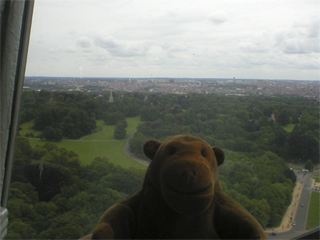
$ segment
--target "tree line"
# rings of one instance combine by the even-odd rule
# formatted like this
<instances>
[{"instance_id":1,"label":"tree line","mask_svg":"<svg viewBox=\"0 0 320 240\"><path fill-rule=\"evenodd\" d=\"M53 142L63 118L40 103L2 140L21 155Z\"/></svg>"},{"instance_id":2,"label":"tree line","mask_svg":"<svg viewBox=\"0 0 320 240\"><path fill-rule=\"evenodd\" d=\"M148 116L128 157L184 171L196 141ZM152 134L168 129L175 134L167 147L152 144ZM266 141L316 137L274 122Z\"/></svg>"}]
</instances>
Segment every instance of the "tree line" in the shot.
<instances>
[{"instance_id":1,"label":"tree line","mask_svg":"<svg viewBox=\"0 0 320 240\"><path fill-rule=\"evenodd\" d=\"M23 92L20 115L20 123L24 123L33 120L33 124L32 128L42 132L37 136L30 134L26 137L35 137L50 141L60 141L64 138L69 139L77 139L93 132L96 127L96 119L102 119L107 124L116 126L114 135L116 139L121 139L125 138L127 124L124 117L131 117L138 116L140 107L144 96L140 94L126 94L126 96L114 94L118 97L114 103L110 103L108 99L108 95L96 95L86 93L53 92L45 91L28 91Z\"/></svg>"},{"instance_id":2,"label":"tree line","mask_svg":"<svg viewBox=\"0 0 320 240\"><path fill-rule=\"evenodd\" d=\"M298 163L303 164L309 160L316 164L319 160L319 105L314 100L300 97L292 97L280 96L276 97L258 96L230 96L194 94L182 95L150 95L140 110L141 120L145 122L139 125L137 134L131 142L131 150L137 155L143 158L142 145L149 138L163 140L173 134L191 134L203 138L210 144L234 151L248 153L263 150L272 152L283 158L290 163ZM291 123L294 127L291 132L286 131L284 127Z\"/></svg>"},{"instance_id":3,"label":"tree line","mask_svg":"<svg viewBox=\"0 0 320 240\"><path fill-rule=\"evenodd\" d=\"M317 165L319 158L319 104L312 99L297 97L279 96L275 97L267 96L231 96L219 95L189 94L183 95L165 94L129 93L117 92L113 93L115 102L109 103L109 93L99 95L86 93L53 92L43 91L28 91L23 93L20 119L21 123L33 120L34 124L33 129L41 131L40 138L51 141L59 141L63 138L75 139L93 132L96 126L96 119L102 119L107 124L116 125L114 137L118 139L124 138L127 125L124 118L139 116L144 123L139 126L138 132L131 142L131 150L138 156L143 157L142 146L144 142L150 138L162 140L171 135L184 133L198 136L207 140L210 144L238 152L254 152L262 149L273 152L288 162L303 164L310 160ZM292 132L287 132L283 127L291 123L294 127Z\"/></svg>"}]
</instances>

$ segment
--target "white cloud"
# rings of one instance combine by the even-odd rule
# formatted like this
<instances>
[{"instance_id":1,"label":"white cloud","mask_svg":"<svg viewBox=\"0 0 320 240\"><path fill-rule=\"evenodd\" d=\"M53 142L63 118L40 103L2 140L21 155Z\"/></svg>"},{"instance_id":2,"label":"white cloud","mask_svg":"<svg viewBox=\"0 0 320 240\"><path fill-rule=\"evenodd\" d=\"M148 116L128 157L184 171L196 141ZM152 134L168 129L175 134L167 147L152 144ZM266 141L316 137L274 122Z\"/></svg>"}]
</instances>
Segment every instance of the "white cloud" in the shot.
<instances>
[{"instance_id":1,"label":"white cloud","mask_svg":"<svg viewBox=\"0 0 320 240\"><path fill-rule=\"evenodd\" d=\"M290 28L285 30L278 33L276 37L277 42L277 46L285 53L290 54L301 54L320 53L320 36L319 32L320 24L320 19L314 17L307 23L296 23Z\"/></svg>"},{"instance_id":2,"label":"white cloud","mask_svg":"<svg viewBox=\"0 0 320 240\"><path fill-rule=\"evenodd\" d=\"M117 40L112 37L103 38L99 37L94 40L95 46L99 47L107 51L114 56L121 57L132 57L141 56L145 55L148 49L148 46L140 43L136 44L127 44L118 40Z\"/></svg>"},{"instance_id":3,"label":"white cloud","mask_svg":"<svg viewBox=\"0 0 320 240\"><path fill-rule=\"evenodd\" d=\"M215 12L209 16L210 21L214 23L215 24L221 24L227 21L228 19L228 18L227 14L223 11L219 11Z\"/></svg>"},{"instance_id":4,"label":"white cloud","mask_svg":"<svg viewBox=\"0 0 320 240\"><path fill-rule=\"evenodd\" d=\"M93 2L89 0L37 0L35 6L28 60L27 75L72 76L79 76L79 66L83 66L83 76L113 77L111 76L143 77L152 75L166 77L234 77L276 78L283 77L288 79L304 75L303 79L319 79L319 72L316 68L319 50L319 17L320 1L282 0L263 0L259 1L245 0L182 0L97 0Z\"/></svg>"},{"instance_id":5,"label":"white cloud","mask_svg":"<svg viewBox=\"0 0 320 240\"><path fill-rule=\"evenodd\" d=\"M263 53L268 52L271 48L272 43L270 39L270 36L265 32L264 32L260 34L253 33L251 37L248 37L248 38L241 41L238 45L241 50L248 53Z\"/></svg>"},{"instance_id":6,"label":"white cloud","mask_svg":"<svg viewBox=\"0 0 320 240\"><path fill-rule=\"evenodd\" d=\"M88 48L92 47L92 43L91 39L85 36L81 36L83 37L78 38L77 43L80 47L84 48Z\"/></svg>"}]
</instances>

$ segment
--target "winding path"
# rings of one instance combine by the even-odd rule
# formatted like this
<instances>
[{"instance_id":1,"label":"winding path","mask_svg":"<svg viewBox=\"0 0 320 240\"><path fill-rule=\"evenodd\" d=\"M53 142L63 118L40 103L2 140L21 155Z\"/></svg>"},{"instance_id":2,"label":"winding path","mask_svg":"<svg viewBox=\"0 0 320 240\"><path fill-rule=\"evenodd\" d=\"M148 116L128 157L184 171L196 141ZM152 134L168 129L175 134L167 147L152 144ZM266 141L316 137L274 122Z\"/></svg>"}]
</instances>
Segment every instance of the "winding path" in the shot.
<instances>
[{"instance_id":1,"label":"winding path","mask_svg":"<svg viewBox=\"0 0 320 240\"><path fill-rule=\"evenodd\" d=\"M127 156L140 163L146 166L148 166L150 162L146 160L136 157L130 150L130 141L133 137L136 132L137 131L133 131L130 135L129 138L128 138L124 148L124 152Z\"/></svg>"}]
</instances>

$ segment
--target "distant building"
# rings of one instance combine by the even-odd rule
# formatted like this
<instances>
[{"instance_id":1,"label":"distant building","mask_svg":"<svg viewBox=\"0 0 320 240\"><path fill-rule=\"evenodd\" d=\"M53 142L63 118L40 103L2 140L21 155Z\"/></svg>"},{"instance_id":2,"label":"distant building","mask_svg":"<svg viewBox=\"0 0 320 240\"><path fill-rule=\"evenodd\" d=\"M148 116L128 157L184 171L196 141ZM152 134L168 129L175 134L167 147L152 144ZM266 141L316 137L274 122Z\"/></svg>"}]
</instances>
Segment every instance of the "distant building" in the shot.
<instances>
[{"instance_id":1,"label":"distant building","mask_svg":"<svg viewBox=\"0 0 320 240\"><path fill-rule=\"evenodd\" d=\"M109 102L112 103L113 103L113 99L112 90L111 91L109 99Z\"/></svg>"}]
</instances>

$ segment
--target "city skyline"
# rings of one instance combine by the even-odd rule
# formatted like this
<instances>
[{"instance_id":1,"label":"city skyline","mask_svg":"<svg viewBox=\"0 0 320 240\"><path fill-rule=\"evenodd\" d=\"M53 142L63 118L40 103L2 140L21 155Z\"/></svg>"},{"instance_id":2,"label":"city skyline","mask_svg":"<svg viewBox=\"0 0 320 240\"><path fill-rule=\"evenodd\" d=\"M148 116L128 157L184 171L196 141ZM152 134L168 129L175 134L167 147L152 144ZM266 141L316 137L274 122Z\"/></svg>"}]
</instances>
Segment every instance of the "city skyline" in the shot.
<instances>
[{"instance_id":1,"label":"city skyline","mask_svg":"<svg viewBox=\"0 0 320 240\"><path fill-rule=\"evenodd\" d=\"M24 90L40 90L61 91L84 92L96 92L100 93L108 91L131 92L160 93L189 94L188 93L235 95L243 96L254 95L267 95L271 96L278 95L303 96L308 98L312 98L319 102L319 81L313 81L285 80L282 81L276 80L220 79L192 79L170 78L133 78L129 79L107 78L70 78L48 77L26 77Z\"/></svg>"},{"instance_id":2,"label":"city skyline","mask_svg":"<svg viewBox=\"0 0 320 240\"><path fill-rule=\"evenodd\" d=\"M320 2L311 0L299 1L253 1L249 0L241 1L228 0L224 1L202 1L130 0L108 1L98 0L92 1L80 0L55 1L51 0L43 1L35 1L35 4L26 76L81 77L133 77L214 78L279 79L306 80L319 80Z\"/></svg>"}]
</instances>

